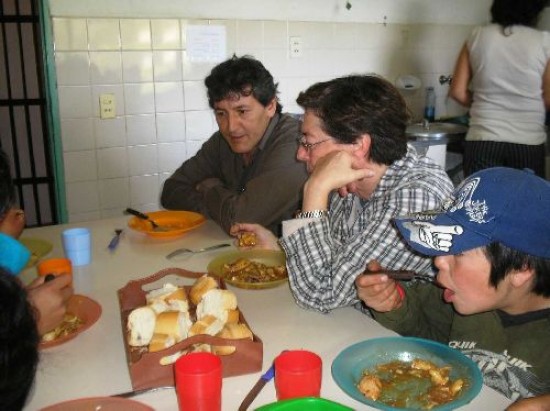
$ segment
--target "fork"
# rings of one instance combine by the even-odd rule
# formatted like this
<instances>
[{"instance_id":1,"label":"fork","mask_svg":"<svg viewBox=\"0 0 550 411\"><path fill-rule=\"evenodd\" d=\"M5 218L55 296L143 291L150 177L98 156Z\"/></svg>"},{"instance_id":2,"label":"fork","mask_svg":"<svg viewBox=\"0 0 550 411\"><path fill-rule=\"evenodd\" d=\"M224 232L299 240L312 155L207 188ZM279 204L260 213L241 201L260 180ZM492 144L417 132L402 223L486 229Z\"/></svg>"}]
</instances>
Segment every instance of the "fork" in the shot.
<instances>
[{"instance_id":1,"label":"fork","mask_svg":"<svg viewBox=\"0 0 550 411\"><path fill-rule=\"evenodd\" d=\"M434 282L436 277L424 274L419 274L412 271L399 270L395 271L387 270L381 270L380 272L376 272L366 271L362 274L368 275L375 274L386 274L389 278L400 281L423 280L425 281Z\"/></svg>"},{"instance_id":2,"label":"fork","mask_svg":"<svg viewBox=\"0 0 550 411\"><path fill-rule=\"evenodd\" d=\"M194 253L192 254L204 252L226 247L230 246L231 244L224 243L193 250L186 248L179 248L172 252L167 255L166 256L167 259L173 258L174 256L185 253Z\"/></svg>"}]
</instances>

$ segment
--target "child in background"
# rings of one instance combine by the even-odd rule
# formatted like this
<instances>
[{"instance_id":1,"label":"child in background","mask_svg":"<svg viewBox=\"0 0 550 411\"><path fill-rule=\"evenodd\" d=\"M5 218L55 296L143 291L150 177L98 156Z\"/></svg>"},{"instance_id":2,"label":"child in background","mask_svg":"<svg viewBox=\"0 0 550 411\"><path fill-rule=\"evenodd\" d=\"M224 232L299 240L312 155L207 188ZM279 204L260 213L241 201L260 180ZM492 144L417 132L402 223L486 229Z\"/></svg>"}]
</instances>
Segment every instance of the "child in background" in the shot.
<instances>
[{"instance_id":1,"label":"child in background","mask_svg":"<svg viewBox=\"0 0 550 411\"><path fill-rule=\"evenodd\" d=\"M10 171L9 161L6 154L0 149L0 267L13 275L18 275L28 262L31 252L17 240L25 227L24 211L14 208L14 189ZM39 333L43 335L56 327L63 320L66 310L66 303L73 294L70 275L57 276L54 280L45 283L45 277L39 277L26 287L30 304L36 309L36 320Z\"/></svg>"},{"instance_id":2,"label":"child in background","mask_svg":"<svg viewBox=\"0 0 550 411\"><path fill-rule=\"evenodd\" d=\"M368 270L381 273L360 276L356 281L359 297L372 310L377 321L403 335L423 337L439 341L460 350L475 361L483 372L485 384L499 391L515 402L508 410L537 410L550 409L550 297L550 182L536 176L531 171L506 168L492 168L475 173L464 181L453 193L452 201L446 203L441 211L420 213L396 220L397 227L410 247L425 255L435 256L434 262L439 271L436 284L418 283L405 288L371 265Z\"/></svg>"}]
</instances>

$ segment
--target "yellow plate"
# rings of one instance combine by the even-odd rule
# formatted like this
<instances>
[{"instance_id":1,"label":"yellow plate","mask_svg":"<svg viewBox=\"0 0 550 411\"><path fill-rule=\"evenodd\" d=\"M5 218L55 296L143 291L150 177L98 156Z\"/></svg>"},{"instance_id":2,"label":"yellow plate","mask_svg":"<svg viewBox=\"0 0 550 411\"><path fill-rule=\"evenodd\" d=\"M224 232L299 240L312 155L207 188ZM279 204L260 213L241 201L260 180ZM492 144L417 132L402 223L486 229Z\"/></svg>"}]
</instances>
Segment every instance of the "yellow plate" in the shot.
<instances>
[{"instance_id":1,"label":"yellow plate","mask_svg":"<svg viewBox=\"0 0 550 411\"><path fill-rule=\"evenodd\" d=\"M206 220L202 214L188 211L157 211L146 213L154 222L167 230L154 229L149 221L137 217L133 217L128 221L128 226L135 230L146 234L152 237L169 237L181 235L202 225Z\"/></svg>"},{"instance_id":2,"label":"yellow plate","mask_svg":"<svg viewBox=\"0 0 550 411\"><path fill-rule=\"evenodd\" d=\"M49 253L53 248L52 244L48 241L36 238L20 238L19 241L31 252L31 256L26 266L26 268L34 266L39 260L41 258Z\"/></svg>"},{"instance_id":3,"label":"yellow plate","mask_svg":"<svg viewBox=\"0 0 550 411\"><path fill-rule=\"evenodd\" d=\"M265 250L252 250L235 251L222 254L217 257L210 262L207 268L208 273L224 279L225 282L239 288L250 289L262 289L275 287L288 281L288 278L280 279L264 282L257 282L253 283L236 281L223 277L223 265L233 263L238 259L243 258L270 266L278 266L286 264L285 255L283 251Z\"/></svg>"}]
</instances>

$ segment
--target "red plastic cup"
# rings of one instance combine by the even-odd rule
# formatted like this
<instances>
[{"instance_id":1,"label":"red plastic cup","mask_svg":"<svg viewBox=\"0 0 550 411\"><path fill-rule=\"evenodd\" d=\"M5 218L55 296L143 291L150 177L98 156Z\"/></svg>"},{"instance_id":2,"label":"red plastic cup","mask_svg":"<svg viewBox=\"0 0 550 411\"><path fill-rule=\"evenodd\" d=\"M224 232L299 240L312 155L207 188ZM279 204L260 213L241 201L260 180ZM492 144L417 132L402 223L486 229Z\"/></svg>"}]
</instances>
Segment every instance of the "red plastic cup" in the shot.
<instances>
[{"instance_id":1,"label":"red plastic cup","mask_svg":"<svg viewBox=\"0 0 550 411\"><path fill-rule=\"evenodd\" d=\"M204 352L187 354L179 358L175 363L174 367L176 387L176 392L180 411L221 411L222 366L221 359L216 355Z\"/></svg>"},{"instance_id":2,"label":"red plastic cup","mask_svg":"<svg viewBox=\"0 0 550 411\"><path fill-rule=\"evenodd\" d=\"M304 350L294 350L281 353L275 360L275 384L278 400L302 397L320 397L322 374L322 360L318 355L312 352Z\"/></svg>"}]
</instances>

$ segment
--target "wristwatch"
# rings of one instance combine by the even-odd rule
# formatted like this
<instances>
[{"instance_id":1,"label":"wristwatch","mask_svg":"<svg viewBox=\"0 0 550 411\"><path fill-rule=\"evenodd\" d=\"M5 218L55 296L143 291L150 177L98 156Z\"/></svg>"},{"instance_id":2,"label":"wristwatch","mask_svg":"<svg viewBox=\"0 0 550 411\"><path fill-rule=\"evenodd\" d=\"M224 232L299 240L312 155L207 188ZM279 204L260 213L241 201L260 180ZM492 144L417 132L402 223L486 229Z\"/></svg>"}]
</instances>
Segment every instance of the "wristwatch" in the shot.
<instances>
[{"instance_id":1,"label":"wristwatch","mask_svg":"<svg viewBox=\"0 0 550 411\"><path fill-rule=\"evenodd\" d=\"M326 217L330 216L328 210L313 210L311 211L304 211L296 213L295 218L297 219L314 218L319 218Z\"/></svg>"}]
</instances>

